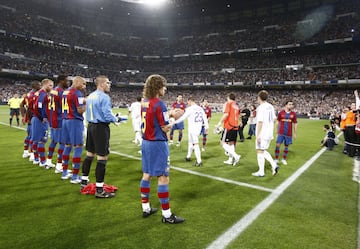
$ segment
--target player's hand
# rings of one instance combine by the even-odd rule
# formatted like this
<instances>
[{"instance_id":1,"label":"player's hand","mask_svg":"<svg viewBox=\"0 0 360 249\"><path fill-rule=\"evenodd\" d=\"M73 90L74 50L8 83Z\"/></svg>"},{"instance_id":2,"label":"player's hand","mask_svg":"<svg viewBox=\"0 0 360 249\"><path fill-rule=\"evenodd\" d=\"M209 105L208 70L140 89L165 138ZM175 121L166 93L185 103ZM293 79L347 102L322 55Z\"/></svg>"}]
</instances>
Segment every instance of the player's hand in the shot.
<instances>
[{"instance_id":1,"label":"player's hand","mask_svg":"<svg viewBox=\"0 0 360 249\"><path fill-rule=\"evenodd\" d=\"M23 117L22 120L22 124L25 125L26 124L25 119L25 117Z\"/></svg>"},{"instance_id":2,"label":"player's hand","mask_svg":"<svg viewBox=\"0 0 360 249\"><path fill-rule=\"evenodd\" d=\"M115 127L116 126L119 126L120 124L120 122L114 122Z\"/></svg>"},{"instance_id":3,"label":"player's hand","mask_svg":"<svg viewBox=\"0 0 360 249\"><path fill-rule=\"evenodd\" d=\"M42 124L43 123L44 124L48 123L48 119L47 118L43 118Z\"/></svg>"}]
</instances>

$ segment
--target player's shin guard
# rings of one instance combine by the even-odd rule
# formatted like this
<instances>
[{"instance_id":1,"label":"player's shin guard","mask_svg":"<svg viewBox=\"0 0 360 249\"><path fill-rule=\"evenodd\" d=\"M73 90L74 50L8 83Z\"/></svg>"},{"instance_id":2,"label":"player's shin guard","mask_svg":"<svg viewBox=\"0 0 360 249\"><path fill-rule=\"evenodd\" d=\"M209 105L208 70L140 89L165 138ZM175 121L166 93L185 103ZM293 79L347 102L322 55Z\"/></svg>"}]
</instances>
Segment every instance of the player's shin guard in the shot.
<instances>
[{"instance_id":1,"label":"player's shin guard","mask_svg":"<svg viewBox=\"0 0 360 249\"><path fill-rule=\"evenodd\" d=\"M181 142L182 140L183 134L182 130L179 130L179 133L178 142Z\"/></svg>"},{"instance_id":2,"label":"player's shin guard","mask_svg":"<svg viewBox=\"0 0 360 249\"><path fill-rule=\"evenodd\" d=\"M106 162L108 161L104 160L98 160L97 162L95 174L96 176L96 183L102 183L104 182L104 178L106 169Z\"/></svg>"},{"instance_id":3,"label":"player's shin guard","mask_svg":"<svg viewBox=\"0 0 360 249\"><path fill-rule=\"evenodd\" d=\"M72 148L69 144L69 146L65 146L65 147L62 157L63 175L64 176L68 175L67 174L70 157L70 153Z\"/></svg>"},{"instance_id":4,"label":"player's shin guard","mask_svg":"<svg viewBox=\"0 0 360 249\"><path fill-rule=\"evenodd\" d=\"M78 147L75 147L74 150L72 161L73 167L72 171L73 177L73 179L76 179L79 173L80 169L81 162L81 158L82 150L83 150L82 146Z\"/></svg>"},{"instance_id":5,"label":"player's shin guard","mask_svg":"<svg viewBox=\"0 0 360 249\"><path fill-rule=\"evenodd\" d=\"M262 175L264 175L265 161L264 154L262 153L258 153L257 155L257 159L259 170L258 172Z\"/></svg>"},{"instance_id":6,"label":"player's shin guard","mask_svg":"<svg viewBox=\"0 0 360 249\"><path fill-rule=\"evenodd\" d=\"M280 150L280 146L276 146L275 151L275 159L278 159L279 158Z\"/></svg>"},{"instance_id":7,"label":"player's shin guard","mask_svg":"<svg viewBox=\"0 0 360 249\"><path fill-rule=\"evenodd\" d=\"M263 154L265 159L271 164L272 168L275 168L276 166L276 164L271 155L268 151L264 151L264 152Z\"/></svg>"},{"instance_id":8,"label":"player's shin guard","mask_svg":"<svg viewBox=\"0 0 360 249\"><path fill-rule=\"evenodd\" d=\"M55 148L56 147L56 143L52 140L50 144L49 143L48 152L48 157L47 157L48 159L52 159Z\"/></svg>"},{"instance_id":9,"label":"player's shin guard","mask_svg":"<svg viewBox=\"0 0 360 249\"><path fill-rule=\"evenodd\" d=\"M194 152L196 159L197 163L200 163L202 161L201 158L201 153L200 149L199 144L195 144L194 147Z\"/></svg>"},{"instance_id":10,"label":"player's shin guard","mask_svg":"<svg viewBox=\"0 0 360 249\"><path fill-rule=\"evenodd\" d=\"M62 163L62 156L64 151L65 145L63 143L59 143L59 147L57 153L57 163Z\"/></svg>"},{"instance_id":11,"label":"player's shin guard","mask_svg":"<svg viewBox=\"0 0 360 249\"><path fill-rule=\"evenodd\" d=\"M40 157L40 161L41 163L45 163L46 162L45 151L45 144L41 142L39 142L37 146L37 151Z\"/></svg>"},{"instance_id":12,"label":"player's shin guard","mask_svg":"<svg viewBox=\"0 0 360 249\"><path fill-rule=\"evenodd\" d=\"M203 135L202 143L203 147L205 147L207 140L207 135L205 135L207 134Z\"/></svg>"},{"instance_id":13,"label":"player's shin guard","mask_svg":"<svg viewBox=\"0 0 360 249\"><path fill-rule=\"evenodd\" d=\"M95 157L86 156L86 157L83 162L82 167L82 176L89 176L89 174L91 167L92 162L94 158Z\"/></svg>"},{"instance_id":14,"label":"player's shin guard","mask_svg":"<svg viewBox=\"0 0 360 249\"><path fill-rule=\"evenodd\" d=\"M161 204L161 205L163 216L168 217L171 215L169 199L169 188L168 184L164 185L158 185L158 197Z\"/></svg>"},{"instance_id":15,"label":"player's shin guard","mask_svg":"<svg viewBox=\"0 0 360 249\"><path fill-rule=\"evenodd\" d=\"M143 211L151 209L150 208L149 198L150 196L150 181L149 181L142 179L140 183L140 190L142 206Z\"/></svg>"},{"instance_id":16,"label":"player's shin guard","mask_svg":"<svg viewBox=\"0 0 360 249\"><path fill-rule=\"evenodd\" d=\"M283 153L283 159L286 160L287 159L288 151L288 147L289 146L285 145Z\"/></svg>"},{"instance_id":17,"label":"player's shin guard","mask_svg":"<svg viewBox=\"0 0 360 249\"><path fill-rule=\"evenodd\" d=\"M186 158L191 158L192 153L193 149L193 144L192 143L188 143L188 150Z\"/></svg>"}]
</instances>

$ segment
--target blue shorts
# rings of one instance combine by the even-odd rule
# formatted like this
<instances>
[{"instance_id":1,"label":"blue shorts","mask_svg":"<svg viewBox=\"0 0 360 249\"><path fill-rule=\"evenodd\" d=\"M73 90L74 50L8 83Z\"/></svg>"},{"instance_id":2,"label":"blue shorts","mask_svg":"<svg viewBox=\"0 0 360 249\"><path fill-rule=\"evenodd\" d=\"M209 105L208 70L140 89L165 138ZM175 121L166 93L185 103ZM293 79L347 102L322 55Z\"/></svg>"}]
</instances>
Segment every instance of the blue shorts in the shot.
<instances>
[{"instance_id":1,"label":"blue shorts","mask_svg":"<svg viewBox=\"0 0 360 249\"><path fill-rule=\"evenodd\" d=\"M83 137L84 125L82 120L76 119L64 119L62 123L62 131L61 133L62 139L61 139L63 143L72 145L73 146L79 145L83 145Z\"/></svg>"},{"instance_id":2,"label":"blue shorts","mask_svg":"<svg viewBox=\"0 0 360 249\"><path fill-rule=\"evenodd\" d=\"M142 145L142 171L152 176L169 176L169 165L168 161L169 157L169 147L167 141L155 141L143 140Z\"/></svg>"},{"instance_id":3,"label":"blue shorts","mask_svg":"<svg viewBox=\"0 0 360 249\"><path fill-rule=\"evenodd\" d=\"M37 118L38 117L33 117L31 121L32 125L31 140L37 142L41 142L46 143L48 134L48 126L49 126L48 122L44 123Z\"/></svg>"},{"instance_id":4,"label":"blue shorts","mask_svg":"<svg viewBox=\"0 0 360 249\"><path fill-rule=\"evenodd\" d=\"M277 144L280 144L285 143L283 144L288 145L292 144L292 138L291 136L279 135L278 134L276 141Z\"/></svg>"},{"instance_id":5,"label":"blue shorts","mask_svg":"<svg viewBox=\"0 0 360 249\"><path fill-rule=\"evenodd\" d=\"M181 123L178 123L172 126L172 130L183 130L184 128L184 122L179 122Z\"/></svg>"},{"instance_id":6,"label":"blue shorts","mask_svg":"<svg viewBox=\"0 0 360 249\"><path fill-rule=\"evenodd\" d=\"M60 143L61 141L61 134L62 128L51 128L51 136L50 136L52 141L54 141L56 143Z\"/></svg>"}]
</instances>

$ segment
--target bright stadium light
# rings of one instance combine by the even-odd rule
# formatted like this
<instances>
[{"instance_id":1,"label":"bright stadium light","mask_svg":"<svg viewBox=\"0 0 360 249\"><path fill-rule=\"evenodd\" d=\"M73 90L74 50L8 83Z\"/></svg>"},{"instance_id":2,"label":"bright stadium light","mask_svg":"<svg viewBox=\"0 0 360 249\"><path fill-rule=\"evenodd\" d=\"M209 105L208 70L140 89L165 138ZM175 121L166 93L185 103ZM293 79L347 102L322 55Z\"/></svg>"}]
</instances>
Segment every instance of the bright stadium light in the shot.
<instances>
[{"instance_id":1,"label":"bright stadium light","mask_svg":"<svg viewBox=\"0 0 360 249\"><path fill-rule=\"evenodd\" d=\"M157 7L162 5L166 3L169 0L122 0L122 1L134 3L143 4L150 6L152 6Z\"/></svg>"}]
</instances>

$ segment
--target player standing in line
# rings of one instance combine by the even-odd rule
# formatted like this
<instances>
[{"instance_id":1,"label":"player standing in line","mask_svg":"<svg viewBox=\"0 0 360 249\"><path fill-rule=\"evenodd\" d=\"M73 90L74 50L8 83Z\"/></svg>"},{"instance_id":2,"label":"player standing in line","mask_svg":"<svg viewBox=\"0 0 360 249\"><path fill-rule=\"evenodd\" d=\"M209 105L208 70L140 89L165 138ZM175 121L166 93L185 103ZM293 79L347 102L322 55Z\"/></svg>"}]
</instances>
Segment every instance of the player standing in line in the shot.
<instances>
[{"instance_id":1,"label":"player standing in line","mask_svg":"<svg viewBox=\"0 0 360 249\"><path fill-rule=\"evenodd\" d=\"M34 159L34 155L32 151L32 146L31 131L32 129L31 120L33 116L33 101L35 92L37 92L41 87L41 83L38 81L34 81L31 83L32 89L32 90L26 94L22 101L20 105L20 110L22 118L22 122L23 124L27 124L27 128L26 132L27 134L24 140L24 151L22 157L25 158L29 157L33 160Z\"/></svg>"},{"instance_id":2,"label":"player standing in line","mask_svg":"<svg viewBox=\"0 0 360 249\"><path fill-rule=\"evenodd\" d=\"M140 184L141 201L142 203L143 217L146 218L157 212L157 208L150 208L150 184L152 177L157 177L158 183L158 197L160 201L162 210L162 222L165 223L175 224L183 222L183 218L177 216L171 212L169 197L169 153L167 133L171 128L167 111L166 104L159 98L165 95L167 81L163 76L157 75L150 75L146 80L143 92L144 100L142 104L142 118L143 122L142 126L143 130L142 157L142 167L143 175Z\"/></svg>"},{"instance_id":3,"label":"player standing in line","mask_svg":"<svg viewBox=\"0 0 360 249\"><path fill-rule=\"evenodd\" d=\"M48 150L47 163L47 167L55 167L52 161L53 154L57 143L59 143L59 147L57 153L57 161L55 171L55 173L62 173L62 154L64 150L65 144L61 141L62 119L62 95L64 91L68 88L68 83L67 76L63 75L59 75L57 79L57 87L50 92L49 114L50 118L49 122L51 133L50 131L51 142L49 145Z\"/></svg>"},{"instance_id":4,"label":"player standing in line","mask_svg":"<svg viewBox=\"0 0 360 249\"><path fill-rule=\"evenodd\" d=\"M84 126L83 119L83 114L86 108L84 95L83 93L86 87L86 83L85 79L79 76L77 76L73 79L72 86L63 92L62 99L63 122L62 125L62 138L65 145L62 157L63 161L62 165L63 169L61 179L65 180L71 178L70 183L77 184L81 182L80 176L78 176L80 168L81 162L81 158L83 147L83 134ZM70 157L70 153L73 146L74 149L72 161L73 167L72 174L68 174L68 168Z\"/></svg>"},{"instance_id":5,"label":"player standing in line","mask_svg":"<svg viewBox=\"0 0 360 249\"><path fill-rule=\"evenodd\" d=\"M196 159L194 166L202 166L201 152L199 145L199 137L201 133L202 128L204 127L204 133L207 134L209 126L207 118L205 113L202 107L198 106L194 101L193 97L189 97L187 102L188 106L186 109L184 114L177 120L172 124L175 125L178 123L183 122L187 117L188 121L188 150L186 158L186 162L191 160L192 151L194 150L195 155Z\"/></svg>"},{"instance_id":6,"label":"player standing in line","mask_svg":"<svg viewBox=\"0 0 360 249\"><path fill-rule=\"evenodd\" d=\"M49 100L49 95L52 89L54 84L52 80L48 79L42 79L42 88L35 93L34 111L34 115L31 121L32 125L32 131L33 147L35 155L34 164L39 164L40 167L46 167L45 144L48 138L49 116L48 110ZM36 152L40 156L40 160L36 160Z\"/></svg>"},{"instance_id":7,"label":"player standing in line","mask_svg":"<svg viewBox=\"0 0 360 249\"><path fill-rule=\"evenodd\" d=\"M184 126L184 122L180 122L172 127L170 133L170 140L169 145L173 145L173 141L174 131L177 130L179 131L178 141L176 145L178 147L179 147L182 140ZM172 105L172 110L174 110L181 109L181 110L185 111L186 105L183 101L183 99L182 95L178 95L177 98L176 103L175 101Z\"/></svg>"},{"instance_id":8,"label":"player standing in line","mask_svg":"<svg viewBox=\"0 0 360 249\"><path fill-rule=\"evenodd\" d=\"M278 172L279 168L269 152L267 151L273 138L274 123L276 117L275 113L274 108L271 104L266 101L268 98L268 91L263 90L258 93L258 99L259 105L256 112L257 113L256 120L257 118L256 131L256 142L257 160L259 168L257 172L252 173L253 176L261 177L265 176L265 160L269 161L271 165L272 169L272 175L275 176Z\"/></svg>"},{"instance_id":9,"label":"player standing in line","mask_svg":"<svg viewBox=\"0 0 360 249\"><path fill-rule=\"evenodd\" d=\"M140 147L142 143L141 124L141 97L137 97L136 102L131 103L130 107L129 108L129 114L130 114L132 119L132 123L133 129L135 133L135 137L133 141L134 143L139 145Z\"/></svg>"},{"instance_id":10,"label":"player standing in line","mask_svg":"<svg viewBox=\"0 0 360 249\"><path fill-rule=\"evenodd\" d=\"M202 105L202 107L206 115L208 122L209 124L212 114L212 112L210 107L206 99L204 99ZM208 132L205 132L205 125L203 124L201 132L202 137L202 151L204 152L206 149L207 136Z\"/></svg>"},{"instance_id":11,"label":"player standing in line","mask_svg":"<svg viewBox=\"0 0 360 249\"><path fill-rule=\"evenodd\" d=\"M221 145L225 151L229 156L228 160L224 161L224 164L232 165L233 166L237 165L241 157L240 155L235 152L235 145L237 138L238 131L239 125L239 117L240 111L239 107L235 101L235 93L230 93L227 98L227 102L224 105L223 115L220 120L216 126L217 129L223 124L224 129L222 133L221 140ZM240 123L241 126L241 120Z\"/></svg>"},{"instance_id":12,"label":"player standing in line","mask_svg":"<svg viewBox=\"0 0 360 249\"><path fill-rule=\"evenodd\" d=\"M88 183L91 164L96 154L97 157L97 161L95 173L96 179L96 187L95 198L110 198L115 196L115 193L106 192L104 189L104 180L109 150L110 131L109 124L112 123L119 124L118 118L116 118L112 112L112 107L111 100L108 94L110 92L111 84L109 80L106 76L98 76L95 81L97 89L87 97L86 106L86 118L88 125L86 140L86 157L83 163L82 167L81 188L85 187Z\"/></svg>"},{"instance_id":13,"label":"player standing in line","mask_svg":"<svg viewBox=\"0 0 360 249\"><path fill-rule=\"evenodd\" d=\"M11 128L12 124L13 116L16 116L17 124L18 128L20 125L19 119L20 113L20 105L23 100L23 98L21 98L20 99L19 94L15 93L13 97L8 100L8 104L10 108L10 111L9 124Z\"/></svg>"},{"instance_id":14,"label":"player standing in line","mask_svg":"<svg viewBox=\"0 0 360 249\"><path fill-rule=\"evenodd\" d=\"M279 156L281 144L284 143L284 147L283 156L281 161L283 165L287 165L287 161L286 161L288 153L288 149L289 145L293 143L293 139L296 140L297 130L297 119L296 112L293 111L294 106L293 101L288 100L290 101L286 101L284 109L279 112L277 118L278 124L276 144L275 153L275 162L278 163Z\"/></svg>"}]
</instances>

